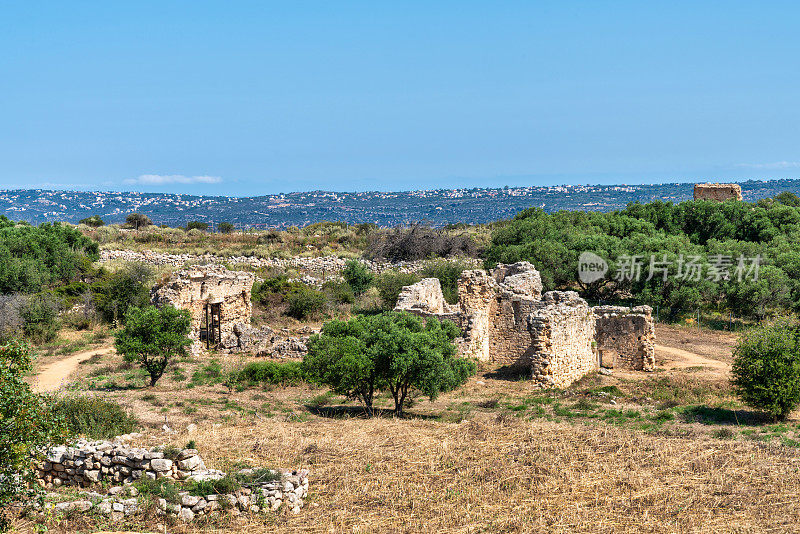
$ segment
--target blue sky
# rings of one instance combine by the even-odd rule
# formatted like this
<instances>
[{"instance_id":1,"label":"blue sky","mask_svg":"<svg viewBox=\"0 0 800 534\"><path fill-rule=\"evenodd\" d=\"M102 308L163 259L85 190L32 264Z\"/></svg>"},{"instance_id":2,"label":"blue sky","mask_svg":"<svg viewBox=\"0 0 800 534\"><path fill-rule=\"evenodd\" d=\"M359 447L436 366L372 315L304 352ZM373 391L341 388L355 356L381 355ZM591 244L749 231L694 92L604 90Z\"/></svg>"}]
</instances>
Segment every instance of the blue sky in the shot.
<instances>
[{"instance_id":1,"label":"blue sky","mask_svg":"<svg viewBox=\"0 0 800 534\"><path fill-rule=\"evenodd\" d=\"M242 196L304 190L404 190L421 188L756 179L800 176L800 5L792 2L571 2L565 1L485 2L330 2L207 2L0 2L0 188L102 189L180 192Z\"/></svg>"}]
</instances>

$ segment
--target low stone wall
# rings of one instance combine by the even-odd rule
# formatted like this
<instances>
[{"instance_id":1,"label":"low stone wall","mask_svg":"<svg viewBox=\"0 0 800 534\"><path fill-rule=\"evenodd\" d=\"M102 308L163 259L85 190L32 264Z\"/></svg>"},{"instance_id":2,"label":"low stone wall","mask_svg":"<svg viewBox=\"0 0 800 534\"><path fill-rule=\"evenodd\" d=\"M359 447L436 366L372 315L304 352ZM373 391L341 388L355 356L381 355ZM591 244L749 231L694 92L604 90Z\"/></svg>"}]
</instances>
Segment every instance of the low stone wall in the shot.
<instances>
[{"instance_id":1,"label":"low stone wall","mask_svg":"<svg viewBox=\"0 0 800 534\"><path fill-rule=\"evenodd\" d=\"M598 306L593 308L596 319L595 327L597 348L601 366L605 368L619 367L634 370L653 371L655 367L655 329L652 313L652 308L648 306L640 306L632 308L617 306Z\"/></svg>"},{"instance_id":2,"label":"low stone wall","mask_svg":"<svg viewBox=\"0 0 800 534\"><path fill-rule=\"evenodd\" d=\"M171 458L166 458L164 452L156 448L149 449L131 447L119 442L79 440L73 447L55 447L49 450L44 461L38 465L37 476L40 485L51 490L64 486L77 486L86 488L106 483L117 484L104 493L89 490L78 500L51 504L50 507L58 511L96 511L110 516L115 520L138 512L142 507L135 488L129 484L144 478L200 481L221 479L226 475L220 471L207 468L195 449L182 449ZM308 470L293 471L279 470L263 482L256 481L229 494L194 496L185 491L179 493L179 502L169 502L160 498L158 505L161 513L174 515L186 521L219 509L228 509L235 513L276 511L284 504L294 513L299 513L308 491ZM238 472L242 475L252 475L254 471L246 469Z\"/></svg>"},{"instance_id":3,"label":"low stone wall","mask_svg":"<svg viewBox=\"0 0 800 534\"><path fill-rule=\"evenodd\" d=\"M448 314L458 312L457 307L447 303L444 298L439 279L435 278L426 278L418 282L408 286L403 287L398 297L395 310L400 310L414 312L418 311L427 314Z\"/></svg>"},{"instance_id":4,"label":"low stone wall","mask_svg":"<svg viewBox=\"0 0 800 534\"><path fill-rule=\"evenodd\" d=\"M694 200L712 200L716 201L735 200L741 201L743 198L740 184L707 183L702 184L695 184L694 189Z\"/></svg>"},{"instance_id":5,"label":"low stone wall","mask_svg":"<svg viewBox=\"0 0 800 534\"><path fill-rule=\"evenodd\" d=\"M172 516L184 521L191 521L198 517L222 511L236 515L243 513L263 513L279 511L285 505L293 515L299 513L304 505L304 500L308 493L308 470L278 472L279 479L248 487L243 487L229 494L192 495L187 491L178 492L177 502L169 502L163 498L156 499L157 513ZM147 504L133 486L113 486L103 493L90 491L80 494L78 500L51 502L60 496L52 493L45 509L57 512L96 512L109 517L114 522L143 511L147 508Z\"/></svg>"},{"instance_id":6,"label":"low stone wall","mask_svg":"<svg viewBox=\"0 0 800 534\"><path fill-rule=\"evenodd\" d=\"M96 442L81 440L73 447L56 447L49 450L44 461L39 465L37 474L41 485L49 489L65 485L88 487L96 483L108 482L113 483L130 483L142 478L170 478L176 480L214 478L222 477L223 473L207 468L195 449L183 449L172 459L166 458L164 452L155 449L133 448L121 443L104 441Z\"/></svg>"},{"instance_id":7,"label":"low stone wall","mask_svg":"<svg viewBox=\"0 0 800 534\"><path fill-rule=\"evenodd\" d=\"M217 264L238 265L247 265L256 269L263 268L295 269L299 271L320 275L335 275L344 270L348 259L331 256L308 257L300 256L289 258L266 258L247 256L233 256L227 257L208 254L204 255L182 254L169 254L145 250L141 252L126 250L100 250L100 262L117 261L139 262L156 266L166 266L183 267L189 264L200 264L213 265ZM419 271L428 265L429 261L389 262L372 261L360 259L373 273L380 273L389 270L396 270L409 273ZM458 259L476 268L481 265L481 260L473 258Z\"/></svg>"},{"instance_id":8,"label":"low stone wall","mask_svg":"<svg viewBox=\"0 0 800 534\"><path fill-rule=\"evenodd\" d=\"M531 360L532 377L537 386L543 388L566 387L579 378L597 369L597 358L592 347L595 331L595 318L587 303L574 292L564 292L552 291L544 294L543 299L536 310L528 317L528 325L532 341Z\"/></svg>"}]
</instances>

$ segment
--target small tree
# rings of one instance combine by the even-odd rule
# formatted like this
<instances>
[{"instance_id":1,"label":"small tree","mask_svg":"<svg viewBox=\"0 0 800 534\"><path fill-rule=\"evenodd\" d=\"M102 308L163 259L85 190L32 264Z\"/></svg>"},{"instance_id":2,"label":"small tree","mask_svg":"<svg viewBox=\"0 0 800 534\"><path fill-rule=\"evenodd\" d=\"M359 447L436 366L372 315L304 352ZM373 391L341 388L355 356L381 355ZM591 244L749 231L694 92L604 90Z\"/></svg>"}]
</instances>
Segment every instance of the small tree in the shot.
<instances>
[{"instance_id":1,"label":"small tree","mask_svg":"<svg viewBox=\"0 0 800 534\"><path fill-rule=\"evenodd\" d=\"M150 374L150 386L154 386L172 359L185 354L187 348L191 343L187 336L190 329L190 316L186 310L178 310L171 306L157 307L149 306L144 308L132 307L126 314L124 328L116 334L116 348L126 361L137 363Z\"/></svg>"},{"instance_id":2,"label":"small tree","mask_svg":"<svg viewBox=\"0 0 800 534\"><path fill-rule=\"evenodd\" d=\"M0 509L14 500L34 498L37 494L41 496L39 486L35 483L32 456L39 456L46 446L56 444L64 438L63 425L53 414L44 398L33 393L24 378L31 367L30 353L27 345L17 342L10 342L0 346ZM9 525L7 519L0 514L0 531L6 530Z\"/></svg>"},{"instance_id":3,"label":"small tree","mask_svg":"<svg viewBox=\"0 0 800 534\"><path fill-rule=\"evenodd\" d=\"M150 218L144 214L136 213L132 213L126 216L126 224L131 228L138 230L142 228L153 224Z\"/></svg>"},{"instance_id":4,"label":"small tree","mask_svg":"<svg viewBox=\"0 0 800 534\"><path fill-rule=\"evenodd\" d=\"M218 229L219 233L228 234L232 233L235 229L234 225L232 223L226 222L220 222L218 225Z\"/></svg>"},{"instance_id":5,"label":"small tree","mask_svg":"<svg viewBox=\"0 0 800 534\"><path fill-rule=\"evenodd\" d=\"M473 361L455 357L454 339L459 333L458 328L450 321L441 322L434 317L426 321L408 312L388 312L372 316L358 316L347 321L332 321L325 324L321 334L311 339L308 353L303 362L305 372L318 382L328 385L337 393L362 400L371 414L374 393L379 390L391 392L394 401L396 415L402 415L410 390L418 390L433 400L442 392L449 391L461 385L477 368Z\"/></svg>"},{"instance_id":6,"label":"small tree","mask_svg":"<svg viewBox=\"0 0 800 534\"><path fill-rule=\"evenodd\" d=\"M102 226L106 223L97 215L93 215L83 219L79 221L79 224L84 224L88 226L96 228Z\"/></svg>"},{"instance_id":7,"label":"small tree","mask_svg":"<svg viewBox=\"0 0 800 534\"><path fill-rule=\"evenodd\" d=\"M774 323L758 327L746 334L740 341L734 352L734 361L732 367L732 383L743 401L749 405L762 410L778 420L784 420L800 403L800 326L784 318Z\"/></svg>"},{"instance_id":8,"label":"small tree","mask_svg":"<svg viewBox=\"0 0 800 534\"><path fill-rule=\"evenodd\" d=\"M343 277L350 286L356 295L360 295L372 285L374 277L367 267L363 262L351 258L346 264L342 274Z\"/></svg>"},{"instance_id":9,"label":"small tree","mask_svg":"<svg viewBox=\"0 0 800 534\"><path fill-rule=\"evenodd\" d=\"M189 231L194 229L199 230L204 232L209 229L209 224L205 222L199 221L191 221L187 223L186 230Z\"/></svg>"}]
</instances>

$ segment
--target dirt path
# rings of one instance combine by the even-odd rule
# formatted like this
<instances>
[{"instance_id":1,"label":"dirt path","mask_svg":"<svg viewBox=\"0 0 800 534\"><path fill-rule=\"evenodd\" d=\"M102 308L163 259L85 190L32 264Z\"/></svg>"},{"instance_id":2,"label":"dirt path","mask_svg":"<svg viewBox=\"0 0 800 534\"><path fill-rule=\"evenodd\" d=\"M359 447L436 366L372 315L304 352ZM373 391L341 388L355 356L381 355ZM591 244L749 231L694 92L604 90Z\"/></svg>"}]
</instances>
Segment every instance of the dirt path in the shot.
<instances>
[{"instance_id":1,"label":"dirt path","mask_svg":"<svg viewBox=\"0 0 800 534\"><path fill-rule=\"evenodd\" d=\"M730 370L730 365L725 362L708 358L692 352L683 349L657 344L655 348L657 352L671 356L678 359L670 359L663 362L665 367L669 369L681 369L689 367L705 367L716 370L726 372Z\"/></svg>"},{"instance_id":2,"label":"dirt path","mask_svg":"<svg viewBox=\"0 0 800 534\"><path fill-rule=\"evenodd\" d=\"M58 389L67 382L69 377L77 368L81 362L89 359L94 355L106 355L114 352L114 348L109 346L80 352L73 354L66 358L52 363L42 368L35 376L32 385L33 390L40 393L53 391Z\"/></svg>"}]
</instances>

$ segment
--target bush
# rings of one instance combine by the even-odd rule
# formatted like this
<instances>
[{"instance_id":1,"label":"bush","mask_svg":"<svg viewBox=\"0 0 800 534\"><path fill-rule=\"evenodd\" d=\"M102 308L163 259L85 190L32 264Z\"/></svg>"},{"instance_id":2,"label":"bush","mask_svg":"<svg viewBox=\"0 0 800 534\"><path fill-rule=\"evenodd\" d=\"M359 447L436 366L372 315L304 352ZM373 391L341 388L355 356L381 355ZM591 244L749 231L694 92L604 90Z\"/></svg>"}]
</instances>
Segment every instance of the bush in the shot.
<instances>
[{"instance_id":1,"label":"bush","mask_svg":"<svg viewBox=\"0 0 800 534\"><path fill-rule=\"evenodd\" d=\"M322 287L323 292L327 294L332 301L343 304L352 304L355 300L355 295L353 289L347 282L335 281L327 281Z\"/></svg>"},{"instance_id":2,"label":"bush","mask_svg":"<svg viewBox=\"0 0 800 534\"><path fill-rule=\"evenodd\" d=\"M174 481L168 478L160 478L156 479L142 478L135 482L134 486L142 496L150 496L156 498L163 498L169 503L175 504L180 502L180 490Z\"/></svg>"},{"instance_id":3,"label":"bush","mask_svg":"<svg viewBox=\"0 0 800 534\"><path fill-rule=\"evenodd\" d=\"M22 320L24 333L27 338L37 343L42 343L49 342L55 339L58 333L60 327L59 316L59 304L53 296L45 293L42 293L28 297L20 311L20 315Z\"/></svg>"},{"instance_id":4,"label":"bush","mask_svg":"<svg viewBox=\"0 0 800 534\"><path fill-rule=\"evenodd\" d=\"M303 320L323 309L326 303L325 293L309 288L305 286L301 286L291 290L288 294L286 298L288 305L286 314L299 320Z\"/></svg>"},{"instance_id":5,"label":"bush","mask_svg":"<svg viewBox=\"0 0 800 534\"><path fill-rule=\"evenodd\" d=\"M50 224L43 224L37 227L15 224L4 216L0 216L0 292L5 294L17 292L30 293L38 292L45 288L77 280L82 275L92 268L92 262L98 259L98 244L82 234L77 229L56 223Z\"/></svg>"},{"instance_id":6,"label":"bush","mask_svg":"<svg viewBox=\"0 0 800 534\"><path fill-rule=\"evenodd\" d=\"M105 222L101 219L99 215L93 215L83 219L79 221L79 224L84 224L90 227L95 228L99 227L104 226Z\"/></svg>"},{"instance_id":7,"label":"bush","mask_svg":"<svg viewBox=\"0 0 800 534\"><path fill-rule=\"evenodd\" d=\"M371 286L374 278L372 273L363 262L354 259L348 261L342 273L343 278L352 289L355 295L360 295Z\"/></svg>"},{"instance_id":8,"label":"bush","mask_svg":"<svg viewBox=\"0 0 800 534\"><path fill-rule=\"evenodd\" d=\"M402 415L410 390L418 390L433 400L442 392L449 391L464 383L476 370L475 361L456 358L453 341L461 332L452 322L431 318L426 321L408 312L388 312L372 316L358 316L346 321L332 321L325 324L320 335L312 337L309 343L309 351L303 361L304 372L319 383L328 385L336 393L361 400L371 413L375 391L388 391L395 400L395 414Z\"/></svg>"},{"instance_id":9,"label":"bush","mask_svg":"<svg viewBox=\"0 0 800 534\"><path fill-rule=\"evenodd\" d=\"M18 336L23 327L22 311L26 304L27 300L23 295L17 294L11 295L0 295L0 343L4 342Z\"/></svg>"},{"instance_id":10,"label":"bush","mask_svg":"<svg viewBox=\"0 0 800 534\"><path fill-rule=\"evenodd\" d=\"M800 404L800 325L785 318L772 324L758 327L744 335L735 350L732 371L733 377L732 382L743 401L749 405L766 412L776 419L783 420Z\"/></svg>"},{"instance_id":11,"label":"bush","mask_svg":"<svg viewBox=\"0 0 800 534\"><path fill-rule=\"evenodd\" d=\"M234 225L232 223L226 222L220 222L218 225L218 229L219 233L228 234L232 233L235 229Z\"/></svg>"},{"instance_id":12,"label":"bush","mask_svg":"<svg viewBox=\"0 0 800 534\"><path fill-rule=\"evenodd\" d=\"M126 226L138 230L145 227L149 226L153 224L151 219L147 216L143 214L137 213L132 213L126 216Z\"/></svg>"},{"instance_id":13,"label":"bush","mask_svg":"<svg viewBox=\"0 0 800 534\"><path fill-rule=\"evenodd\" d=\"M187 223L186 228L187 231L196 230L203 231L201 232L205 232L209 229L209 224L205 222L199 221L191 221Z\"/></svg>"},{"instance_id":14,"label":"bush","mask_svg":"<svg viewBox=\"0 0 800 534\"><path fill-rule=\"evenodd\" d=\"M388 311L393 309L397 302L398 297L403 287L413 284L421 280L418 275L411 273L405 273L397 271L387 271L377 276L375 283L382 301L383 308Z\"/></svg>"},{"instance_id":15,"label":"bush","mask_svg":"<svg viewBox=\"0 0 800 534\"><path fill-rule=\"evenodd\" d=\"M152 269L144 265L138 264L129 264L112 273L103 273L102 277L91 286L94 302L96 307L102 318L108 322L117 322L124 318L129 309L133 307L144 307L150 303L150 293L146 284L152 276Z\"/></svg>"},{"instance_id":16,"label":"bush","mask_svg":"<svg viewBox=\"0 0 800 534\"><path fill-rule=\"evenodd\" d=\"M241 482L235 477L229 474L218 480L207 480L197 481L193 480L189 482L187 489L191 495L200 496L219 494L230 494L235 492L241 488Z\"/></svg>"},{"instance_id":17,"label":"bush","mask_svg":"<svg viewBox=\"0 0 800 534\"><path fill-rule=\"evenodd\" d=\"M371 239L366 256L370 258L380 258L392 261L408 261L425 259L437 257L445 257L457 255L470 256L477 256L477 245L469 236L451 236L440 230L418 224L407 228L400 227L380 233Z\"/></svg>"},{"instance_id":18,"label":"bush","mask_svg":"<svg viewBox=\"0 0 800 534\"><path fill-rule=\"evenodd\" d=\"M32 393L24 378L31 368L30 352L27 345L17 342L0 345L0 482L0 531L6 530L10 524L1 512L11 502L31 499L42 494L35 480L32 458L40 457L45 447L61 442L64 436L62 430L63 426L59 417L55 415L42 397Z\"/></svg>"},{"instance_id":19,"label":"bush","mask_svg":"<svg viewBox=\"0 0 800 534\"><path fill-rule=\"evenodd\" d=\"M253 362L248 364L242 369L234 373L236 383L251 385L263 383L278 385L296 385L306 381L306 377L301 362L289 361L287 362Z\"/></svg>"},{"instance_id":20,"label":"bush","mask_svg":"<svg viewBox=\"0 0 800 534\"><path fill-rule=\"evenodd\" d=\"M140 426L136 418L117 403L96 397L79 396L56 399L53 403L53 413L62 418L70 434L83 436L89 439L110 439L116 436L133 432Z\"/></svg>"},{"instance_id":21,"label":"bush","mask_svg":"<svg viewBox=\"0 0 800 534\"><path fill-rule=\"evenodd\" d=\"M423 278L435 278L439 279L444 297L447 302L454 305L458 300L458 293L457 282L462 273L467 267L463 262L457 261L437 260L429 263L424 267L420 273Z\"/></svg>"}]
</instances>

